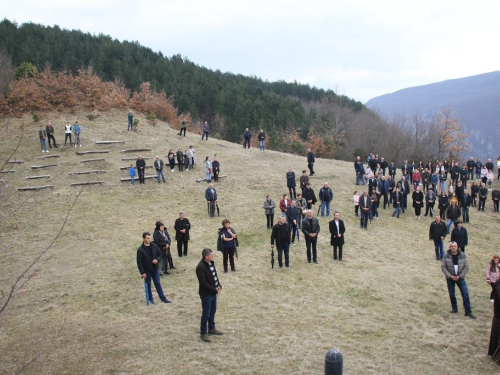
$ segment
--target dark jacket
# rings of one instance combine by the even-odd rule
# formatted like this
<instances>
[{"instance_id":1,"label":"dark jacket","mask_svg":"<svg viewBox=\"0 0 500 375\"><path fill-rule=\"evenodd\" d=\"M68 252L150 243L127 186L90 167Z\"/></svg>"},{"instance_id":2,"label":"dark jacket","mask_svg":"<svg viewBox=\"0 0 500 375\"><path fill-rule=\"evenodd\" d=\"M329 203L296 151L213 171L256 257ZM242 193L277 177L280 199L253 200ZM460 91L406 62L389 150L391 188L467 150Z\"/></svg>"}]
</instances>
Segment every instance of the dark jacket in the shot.
<instances>
[{"instance_id":1,"label":"dark jacket","mask_svg":"<svg viewBox=\"0 0 500 375\"><path fill-rule=\"evenodd\" d=\"M441 210L445 210L448 208L449 204L449 199L447 195L439 195L439 200L438 198L439 205L439 209Z\"/></svg>"},{"instance_id":2,"label":"dark jacket","mask_svg":"<svg viewBox=\"0 0 500 375\"><path fill-rule=\"evenodd\" d=\"M243 137L244 135L244 139L246 140L250 140L252 136L251 132L249 131L245 131Z\"/></svg>"},{"instance_id":3,"label":"dark jacket","mask_svg":"<svg viewBox=\"0 0 500 375\"><path fill-rule=\"evenodd\" d=\"M413 204L413 207L422 207L423 205L423 201L424 197L422 191L418 192L415 190L412 195ZM417 205L417 202L421 202L419 203Z\"/></svg>"},{"instance_id":4,"label":"dark jacket","mask_svg":"<svg viewBox=\"0 0 500 375\"><path fill-rule=\"evenodd\" d=\"M222 286L216 272L214 262L207 263L204 259L201 259L196 268L196 273L199 283L199 295L203 297L212 296L217 294L216 285L214 277L216 277L218 281L220 287L222 290ZM215 276L210 269L210 268L210 264L214 267Z\"/></svg>"},{"instance_id":5,"label":"dark jacket","mask_svg":"<svg viewBox=\"0 0 500 375\"><path fill-rule=\"evenodd\" d=\"M331 202L333 199L333 193L330 187L329 187L325 190L323 186L319 191L319 199L320 201Z\"/></svg>"},{"instance_id":6,"label":"dark jacket","mask_svg":"<svg viewBox=\"0 0 500 375\"><path fill-rule=\"evenodd\" d=\"M156 272L158 269L158 265L161 263L162 257L160 248L154 243L150 243L149 249L143 244L137 249L137 264L139 271L141 275L147 272ZM155 266L152 262L155 258L158 262Z\"/></svg>"},{"instance_id":7,"label":"dark jacket","mask_svg":"<svg viewBox=\"0 0 500 375\"><path fill-rule=\"evenodd\" d=\"M429 233L429 239L432 240L441 240L441 237L445 239L447 232L447 227L444 221L440 221L438 225L436 221L433 221L430 226Z\"/></svg>"},{"instance_id":8,"label":"dark jacket","mask_svg":"<svg viewBox=\"0 0 500 375\"><path fill-rule=\"evenodd\" d=\"M207 188L205 192L205 197L207 201L217 201L217 193L214 187L212 193L212 189L208 188Z\"/></svg>"},{"instance_id":9,"label":"dark jacket","mask_svg":"<svg viewBox=\"0 0 500 375\"><path fill-rule=\"evenodd\" d=\"M260 141L265 140L265 133L263 132L259 132L258 135L258 140Z\"/></svg>"},{"instance_id":10,"label":"dark jacket","mask_svg":"<svg viewBox=\"0 0 500 375\"><path fill-rule=\"evenodd\" d=\"M312 217L312 227L308 217L305 217L302 221L302 231L307 238L309 238L309 233L314 233L318 234L320 230L320 225L316 217Z\"/></svg>"},{"instance_id":11,"label":"dark jacket","mask_svg":"<svg viewBox=\"0 0 500 375\"><path fill-rule=\"evenodd\" d=\"M288 206L286 211L287 221L289 225L292 225L293 224L293 220L296 220L298 225L301 215L301 211L297 206L293 207L292 206Z\"/></svg>"},{"instance_id":12,"label":"dark jacket","mask_svg":"<svg viewBox=\"0 0 500 375\"><path fill-rule=\"evenodd\" d=\"M189 232L190 228L190 224L189 220L185 217L182 221L179 217L175 222L174 228L176 231L176 241L187 241L190 239ZM179 231L183 229L186 229L186 233L182 233Z\"/></svg>"},{"instance_id":13,"label":"dark jacket","mask_svg":"<svg viewBox=\"0 0 500 375\"><path fill-rule=\"evenodd\" d=\"M403 194L400 190L399 192L395 190L392 194L393 194L393 206L394 208L401 207L401 206L403 202Z\"/></svg>"},{"instance_id":14,"label":"dark jacket","mask_svg":"<svg viewBox=\"0 0 500 375\"><path fill-rule=\"evenodd\" d=\"M136 165L138 172L139 172L142 167L142 171L144 174L144 169L146 165L146 163L144 159L137 159L136 164Z\"/></svg>"},{"instance_id":15,"label":"dark jacket","mask_svg":"<svg viewBox=\"0 0 500 375\"><path fill-rule=\"evenodd\" d=\"M345 228L343 220L339 220L339 226L338 230L336 225L335 220L333 220L329 222L329 230L331 234L331 245L334 246L343 245L344 243L344 238ZM340 237L336 236L339 234L343 235Z\"/></svg>"},{"instance_id":16,"label":"dark jacket","mask_svg":"<svg viewBox=\"0 0 500 375\"><path fill-rule=\"evenodd\" d=\"M285 224L279 224L279 223L274 225L272 230L271 237L271 245L274 245L276 243L276 247L280 247L284 244L290 244L290 232L288 224L284 223Z\"/></svg>"},{"instance_id":17,"label":"dark jacket","mask_svg":"<svg viewBox=\"0 0 500 375\"><path fill-rule=\"evenodd\" d=\"M466 166L467 164L467 168L472 171L472 169L473 171L476 164L474 160L468 160Z\"/></svg>"},{"instance_id":18,"label":"dark jacket","mask_svg":"<svg viewBox=\"0 0 500 375\"><path fill-rule=\"evenodd\" d=\"M389 192L389 182L386 180L380 180L378 183L378 190L381 194L385 194Z\"/></svg>"},{"instance_id":19,"label":"dark jacket","mask_svg":"<svg viewBox=\"0 0 500 375\"><path fill-rule=\"evenodd\" d=\"M157 171L162 170L163 170L164 166L164 162L160 159L159 160L155 160L154 162L154 166ZM158 164L159 162L159 166Z\"/></svg>"},{"instance_id":20,"label":"dark jacket","mask_svg":"<svg viewBox=\"0 0 500 375\"><path fill-rule=\"evenodd\" d=\"M287 183L287 187L295 187L296 185L295 174L292 170L292 172L287 172L286 175Z\"/></svg>"},{"instance_id":21,"label":"dark jacket","mask_svg":"<svg viewBox=\"0 0 500 375\"><path fill-rule=\"evenodd\" d=\"M460 206L462 209L471 207L472 202L472 198L470 194L465 195L464 193L460 201Z\"/></svg>"},{"instance_id":22,"label":"dark jacket","mask_svg":"<svg viewBox=\"0 0 500 375\"><path fill-rule=\"evenodd\" d=\"M305 198L307 203L310 200L312 200L312 203L310 204L314 205L317 201L314 191L312 188L307 188L303 190L303 198Z\"/></svg>"},{"instance_id":23,"label":"dark jacket","mask_svg":"<svg viewBox=\"0 0 500 375\"><path fill-rule=\"evenodd\" d=\"M457 225L453 230L451 234L451 241L455 241L460 249L464 249L465 248L463 247L468 245L468 237L467 230L464 226L460 229Z\"/></svg>"},{"instance_id":24,"label":"dark jacket","mask_svg":"<svg viewBox=\"0 0 500 375\"><path fill-rule=\"evenodd\" d=\"M166 228L164 230L166 237L165 239L161 234L159 230L155 230L153 237L154 239L154 243L161 249L163 249L166 245L170 245L171 243L171 239Z\"/></svg>"},{"instance_id":25,"label":"dark jacket","mask_svg":"<svg viewBox=\"0 0 500 375\"><path fill-rule=\"evenodd\" d=\"M307 159L308 163L314 163L315 161L314 153L311 150L307 155Z\"/></svg>"},{"instance_id":26,"label":"dark jacket","mask_svg":"<svg viewBox=\"0 0 500 375\"><path fill-rule=\"evenodd\" d=\"M446 215L447 219L456 220L457 220L460 218L461 214L461 210L458 205L452 205L450 206L449 206L446 212Z\"/></svg>"},{"instance_id":27,"label":"dark jacket","mask_svg":"<svg viewBox=\"0 0 500 375\"><path fill-rule=\"evenodd\" d=\"M300 186L302 190L306 189L306 185L309 181L309 177L306 175L307 176L301 175L299 180L300 182Z\"/></svg>"},{"instance_id":28,"label":"dark jacket","mask_svg":"<svg viewBox=\"0 0 500 375\"><path fill-rule=\"evenodd\" d=\"M366 208L370 209L371 207L371 198L368 194L366 201L366 206L365 203L364 195L361 195L359 198L359 206L362 213L364 211L367 212L369 211L363 209Z\"/></svg>"}]
</instances>

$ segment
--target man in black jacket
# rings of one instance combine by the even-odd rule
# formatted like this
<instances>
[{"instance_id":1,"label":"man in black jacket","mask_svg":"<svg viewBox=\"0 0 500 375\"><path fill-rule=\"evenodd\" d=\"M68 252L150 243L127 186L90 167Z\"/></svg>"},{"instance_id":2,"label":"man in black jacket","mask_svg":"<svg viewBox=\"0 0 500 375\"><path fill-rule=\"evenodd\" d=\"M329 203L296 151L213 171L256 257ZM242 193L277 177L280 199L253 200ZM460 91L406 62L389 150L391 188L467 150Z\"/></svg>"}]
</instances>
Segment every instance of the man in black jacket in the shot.
<instances>
[{"instance_id":1,"label":"man in black jacket","mask_svg":"<svg viewBox=\"0 0 500 375\"><path fill-rule=\"evenodd\" d=\"M202 252L202 258L196 268L196 273L199 283L199 293L202 305L202 311L200 329L200 339L205 342L209 342L211 341L208 335L223 335L223 333L215 328L215 321L214 319L217 307L217 296L221 291L222 287L218 278L213 259L214 259L214 254L212 250L206 247Z\"/></svg>"},{"instance_id":2,"label":"man in black jacket","mask_svg":"<svg viewBox=\"0 0 500 375\"><path fill-rule=\"evenodd\" d=\"M317 264L317 237L320 230L320 226L317 218L313 217L313 213L311 209L308 209L306 218L302 222L302 231L304 235L306 242L306 246L308 263L311 263L311 247L312 249L312 258L313 262Z\"/></svg>"},{"instance_id":3,"label":"man in black jacket","mask_svg":"<svg viewBox=\"0 0 500 375\"><path fill-rule=\"evenodd\" d=\"M447 228L445 223L441 221L441 216L436 214L435 221L430 225L429 234L429 240L434 241L435 248L436 260L441 260L444 255L444 248L443 241L446 236L447 232Z\"/></svg>"},{"instance_id":4,"label":"man in black jacket","mask_svg":"<svg viewBox=\"0 0 500 375\"><path fill-rule=\"evenodd\" d=\"M271 237L271 246L273 249L276 241L276 245L278 253L278 259L279 267L282 268L283 266L282 257L283 251L285 256L285 265L287 269L289 266L289 256L290 234L289 227L286 221L286 215L281 215L278 223L273 227Z\"/></svg>"},{"instance_id":5,"label":"man in black jacket","mask_svg":"<svg viewBox=\"0 0 500 375\"><path fill-rule=\"evenodd\" d=\"M315 159L313 151L310 148L306 151L308 151L307 157L308 167L310 171L310 176L314 175L314 173L315 173L313 168L314 168Z\"/></svg>"},{"instance_id":6,"label":"man in black jacket","mask_svg":"<svg viewBox=\"0 0 500 375\"><path fill-rule=\"evenodd\" d=\"M485 207L485 203L487 198L488 190L486 187L485 183L481 183L481 186L478 193L479 199L478 211L484 211Z\"/></svg>"},{"instance_id":7,"label":"man in black jacket","mask_svg":"<svg viewBox=\"0 0 500 375\"><path fill-rule=\"evenodd\" d=\"M151 288L151 278L153 281L157 292L161 301L165 303L171 303L165 296L160 283L160 274L158 270L158 265L162 260L161 250L158 246L151 242L151 234L148 232L143 232L143 244L137 249L137 265L142 279L144 279L147 285L150 303L154 304Z\"/></svg>"},{"instance_id":8,"label":"man in black jacket","mask_svg":"<svg viewBox=\"0 0 500 375\"><path fill-rule=\"evenodd\" d=\"M303 191L302 195L305 200L306 200L308 210L309 209L311 209L313 204L314 205L317 201L317 199L316 197L313 189L311 189L310 183L306 183L306 187Z\"/></svg>"},{"instance_id":9,"label":"man in black jacket","mask_svg":"<svg viewBox=\"0 0 500 375\"><path fill-rule=\"evenodd\" d=\"M145 182L145 177L144 179L145 174L145 170L146 164L144 158L143 160L141 155L139 155L137 160L136 162L136 166L140 184L144 184Z\"/></svg>"},{"instance_id":10,"label":"man in black jacket","mask_svg":"<svg viewBox=\"0 0 500 375\"><path fill-rule=\"evenodd\" d=\"M492 199L494 207L494 212L499 212L499 211L500 191L496 185L494 188L494 189L491 194Z\"/></svg>"},{"instance_id":11,"label":"man in black jacket","mask_svg":"<svg viewBox=\"0 0 500 375\"><path fill-rule=\"evenodd\" d=\"M185 217L185 213L180 211L180 217L175 221L174 228L176 232L176 236L178 255L180 258L184 253L184 256L187 256L188 248L188 242L190 238L189 234L190 228L190 224L189 220Z\"/></svg>"},{"instance_id":12,"label":"man in black jacket","mask_svg":"<svg viewBox=\"0 0 500 375\"><path fill-rule=\"evenodd\" d=\"M467 229L463 227L463 223L462 220L458 220L457 226L454 228L451 234L451 241L452 241L456 242L460 250L465 253L465 248L468 244L468 236Z\"/></svg>"},{"instance_id":13,"label":"man in black jacket","mask_svg":"<svg viewBox=\"0 0 500 375\"><path fill-rule=\"evenodd\" d=\"M248 128L246 128L244 133L243 135L244 139L244 143L243 144L244 148L250 148L250 142L252 135Z\"/></svg>"},{"instance_id":14,"label":"man in black jacket","mask_svg":"<svg viewBox=\"0 0 500 375\"><path fill-rule=\"evenodd\" d=\"M329 230L331 234L331 244L333 247L333 256L334 260L342 261L342 249L344 242L345 227L343 220L340 220L340 216L339 212L334 212L334 220L329 222ZM337 259L337 257L337 247L339 251Z\"/></svg>"}]
</instances>

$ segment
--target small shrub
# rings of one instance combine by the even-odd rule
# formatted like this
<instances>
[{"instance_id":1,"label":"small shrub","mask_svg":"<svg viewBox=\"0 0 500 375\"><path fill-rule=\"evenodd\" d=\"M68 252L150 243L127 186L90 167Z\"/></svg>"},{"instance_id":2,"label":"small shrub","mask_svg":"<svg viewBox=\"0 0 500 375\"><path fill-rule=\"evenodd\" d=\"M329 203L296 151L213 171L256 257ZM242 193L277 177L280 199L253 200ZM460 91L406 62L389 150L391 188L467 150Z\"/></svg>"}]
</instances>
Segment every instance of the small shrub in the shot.
<instances>
[{"instance_id":1,"label":"small shrub","mask_svg":"<svg viewBox=\"0 0 500 375\"><path fill-rule=\"evenodd\" d=\"M99 111L97 110L93 110L95 111L90 112L87 114L87 118L91 121L98 117L99 115Z\"/></svg>"},{"instance_id":2,"label":"small shrub","mask_svg":"<svg viewBox=\"0 0 500 375\"><path fill-rule=\"evenodd\" d=\"M136 131L139 123L139 119L135 118L133 121L133 131Z\"/></svg>"},{"instance_id":3,"label":"small shrub","mask_svg":"<svg viewBox=\"0 0 500 375\"><path fill-rule=\"evenodd\" d=\"M40 118L38 114L35 112L31 112L33 120L35 123L39 122Z\"/></svg>"}]
</instances>

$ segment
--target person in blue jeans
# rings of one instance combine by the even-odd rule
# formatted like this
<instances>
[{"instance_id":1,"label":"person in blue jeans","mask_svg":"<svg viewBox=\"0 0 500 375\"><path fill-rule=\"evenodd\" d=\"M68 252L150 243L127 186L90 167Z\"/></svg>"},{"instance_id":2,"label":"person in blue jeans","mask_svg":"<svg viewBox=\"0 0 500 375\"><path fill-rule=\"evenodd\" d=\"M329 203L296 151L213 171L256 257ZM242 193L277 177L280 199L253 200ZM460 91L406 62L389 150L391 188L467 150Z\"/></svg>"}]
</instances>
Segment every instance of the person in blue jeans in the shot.
<instances>
[{"instance_id":1,"label":"person in blue jeans","mask_svg":"<svg viewBox=\"0 0 500 375\"><path fill-rule=\"evenodd\" d=\"M136 171L134 166L133 165L132 163L129 168L129 173L131 180L131 184L134 185L134 180L136 175Z\"/></svg>"},{"instance_id":2,"label":"person in blue jeans","mask_svg":"<svg viewBox=\"0 0 500 375\"><path fill-rule=\"evenodd\" d=\"M325 206L326 208L326 217L330 216L330 203L333 199L333 193L327 182L324 182L324 186L320 189L319 193L319 197L321 208L321 216L324 217L325 211Z\"/></svg>"},{"instance_id":3,"label":"person in blue jeans","mask_svg":"<svg viewBox=\"0 0 500 375\"><path fill-rule=\"evenodd\" d=\"M446 225L442 220L440 215L435 215L435 221L431 223L429 231L429 240L433 241L435 249L436 260L441 260L444 255L444 247L443 243L445 238L447 234L447 229Z\"/></svg>"},{"instance_id":4,"label":"person in blue jeans","mask_svg":"<svg viewBox=\"0 0 500 375\"><path fill-rule=\"evenodd\" d=\"M258 135L259 147L261 151L264 151L265 149L265 134L263 130L261 129Z\"/></svg>"},{"instance_id":5,"label":"person in blue jeans","mask_svg":"<svg viewBox=\"0 0 500 375\"><path fill-rule=\"evenodd\" d=\"M199 284L199 293L202 305L202 312L200 326L200 339L205 342L210 342L211 340L208 335L223 335L223 333L215 328L215 317L217 306L217 295L222 291L222 286L218 277L214 262L214 254L212 250L206 247L202 252L202 258L195 269Z\"/></svg>"},{"instance_id":6,"label":"person in blue jeans","mask_svg":"<svg viewBox=\"0 0 500 375\"><path fill-rule=\"evenodd\" d=\"M151 242L151 234L148 232L143 232L143 244L137 249L137 265L142 278L147 284L149 299L149 303L154 304L151 288L151 281L153 281L156 290L160 299L163 303L171 303L164 294L160 281L159 263L161 265L162 257L160 248L155 244Z\"/></svg>"},{"instance_id":7,"label":"person in blue jeans","mask_svg":"<svg viewBox=\"0 0 500 375\"><path fill-rule=\"evenodd\" d=\"M465 278L469 268L467 257L463 252L458 249L457 243L452 241L449 246L449 249L443 258L441 264L441 268L446 278L449 295L452 308L450 313L454 314L458 312L458 306L455 294L455 286L458 286L462 297L465 314L463 314L471 319L476 319L476 317L472 314L468 290Z\"/></svg>"}]
</instances>

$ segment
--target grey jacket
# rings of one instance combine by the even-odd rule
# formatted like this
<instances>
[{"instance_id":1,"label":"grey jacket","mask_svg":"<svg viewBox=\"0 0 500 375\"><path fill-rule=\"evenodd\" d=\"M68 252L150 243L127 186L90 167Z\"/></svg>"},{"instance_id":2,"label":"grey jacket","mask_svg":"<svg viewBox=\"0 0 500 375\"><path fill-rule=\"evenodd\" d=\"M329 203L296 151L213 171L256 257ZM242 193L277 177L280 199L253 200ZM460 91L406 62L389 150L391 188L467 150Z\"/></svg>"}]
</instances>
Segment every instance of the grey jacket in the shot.
<instances>
[{"instance_id":1,"label":"grey jacket","mask_svg":"<svg viewBox=\"0 0 500 375\"><path fill-rule=\"evenodd\" d=\"M268 214L273 214L275 213L275 209L276 205L274 201L271 198L271 201L268 201L267 198L264 202L263 207L265 209L265 213Z\"/></svg>"},{"instance_id":2,"label":"grey jacket","mask_svg":"<svg viewBox=\"0 0 500 375\"><path fill-rule=\"evenodd\" d=\"M450 279L452 276L456 276L454 268L453 259L449 249L442 260L441 267L442 271L447 279ZM463 252L459 250L458 253L458 270L457 275L463 280L469 269L468 260L466 256Z\"/></svg>"}]
</instances>

